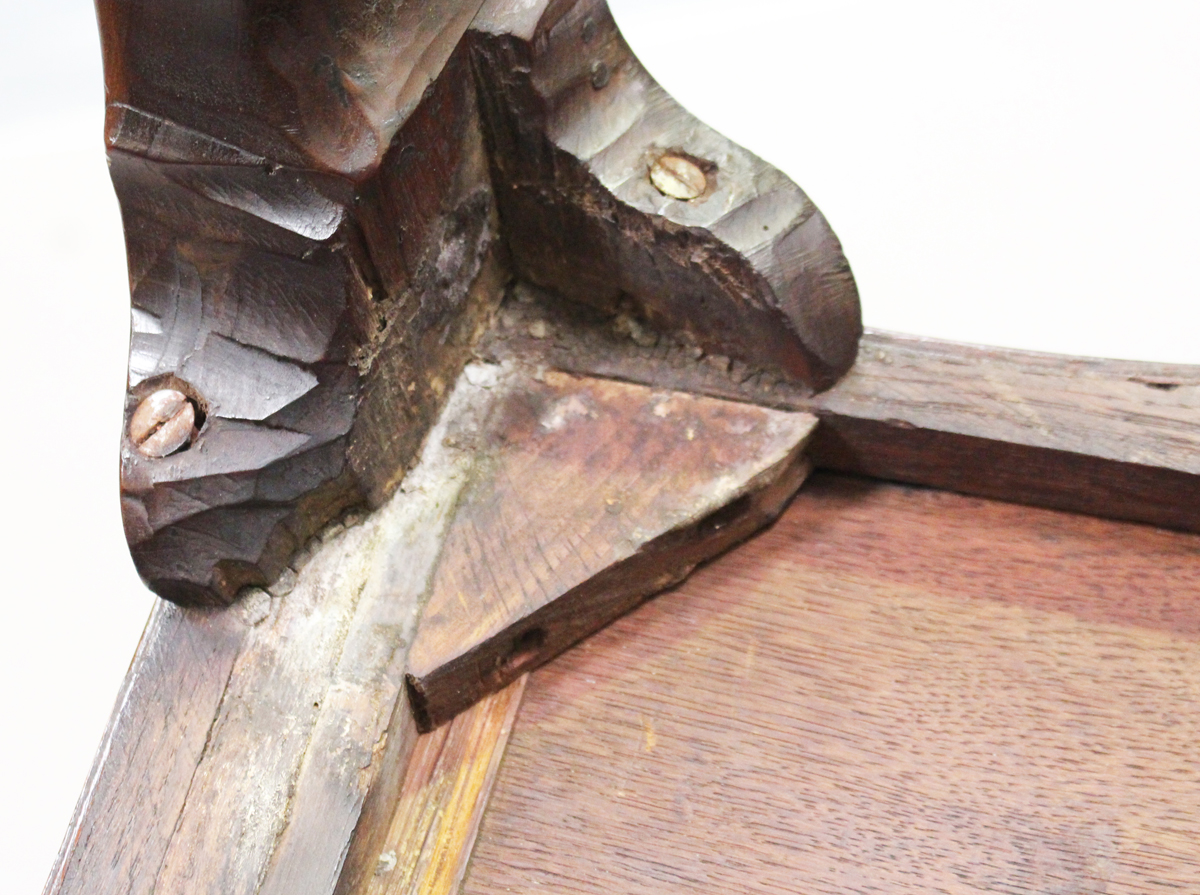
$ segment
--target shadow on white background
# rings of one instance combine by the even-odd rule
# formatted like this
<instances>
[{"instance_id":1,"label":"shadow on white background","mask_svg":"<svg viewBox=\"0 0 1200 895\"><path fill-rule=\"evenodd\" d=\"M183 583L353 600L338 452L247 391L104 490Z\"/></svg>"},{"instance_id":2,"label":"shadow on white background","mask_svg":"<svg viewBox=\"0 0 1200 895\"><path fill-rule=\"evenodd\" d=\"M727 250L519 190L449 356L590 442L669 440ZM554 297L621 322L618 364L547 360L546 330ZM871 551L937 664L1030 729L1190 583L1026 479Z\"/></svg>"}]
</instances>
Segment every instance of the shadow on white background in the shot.
<instances>
[{"instance_id":1,"label":"shadow on white background","mask_svg":"<svg viewBox=\"0 0 1200 895\"><path fill-rule=\"evenodd\" d=\"M821 207L840 236L857 275L868 325L954 339L1070 353L1200 363L1200 268L1195 261L1200 225L1200 53L1200 6L1184 3L1124 6L1053 2L996 5L914 2L906 4L685 0L613 0L623 30L650 70L695 114L791 174ZM43 0L0 12L0 162L3 172L0 253L4 315L2 365L5 623L0 629L0 668L5 684L0 712L0 859L8 892L37 892L48 873L151 603L124 550L117 503L117 447L128 333L128 299L119 215L103 159L101 74L94 13L87 0Z\"/></svg>"}]
</instances>

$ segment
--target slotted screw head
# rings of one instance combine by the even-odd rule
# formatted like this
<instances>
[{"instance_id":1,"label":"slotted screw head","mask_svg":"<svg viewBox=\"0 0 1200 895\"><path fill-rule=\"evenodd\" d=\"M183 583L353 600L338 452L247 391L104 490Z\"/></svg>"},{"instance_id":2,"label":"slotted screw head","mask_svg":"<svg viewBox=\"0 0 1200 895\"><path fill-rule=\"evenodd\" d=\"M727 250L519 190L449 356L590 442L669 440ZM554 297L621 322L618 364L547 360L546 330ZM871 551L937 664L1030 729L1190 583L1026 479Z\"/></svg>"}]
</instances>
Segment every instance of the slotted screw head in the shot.
<instances>
[{"instance_id":1,"label":"slotted screw head","mask_svg":"<svg viewBox=\"0 0 1200 895\"><path fill-rule=\"evenodd\" d=\"M600 90L607 86L611 79L611 71L606 63L602 61L598 61L592 64L590 75L590 80L592 85L595 90Z\"/></svg>"},{"instance_id":2,"label":"slotted screw head","mask_svg":"<svg viewBox=\"0 0 1200 895\"><path fill-rule=\"evenodd\" d=\"M707 177L698 165L688 159L675 155L668 154L659 158L651 167L650 178L653 185L663 194L671 198L684 201L690 201L702 195L707 188Z\"/></svg>"},{"instance_id":3,"label":"slotted screw head","mask_svg":"<svg viewBox=\"0 0 1200 895\"><path fill-rule=\"evenodd\" d=\"M143 399L133 414L129 427L129 437L140 453L149 458L162 458L176 451L185 445L192 436L196 420L194 404L181 392L174 389L161 389Z\"/></svg>"}]
</instances>

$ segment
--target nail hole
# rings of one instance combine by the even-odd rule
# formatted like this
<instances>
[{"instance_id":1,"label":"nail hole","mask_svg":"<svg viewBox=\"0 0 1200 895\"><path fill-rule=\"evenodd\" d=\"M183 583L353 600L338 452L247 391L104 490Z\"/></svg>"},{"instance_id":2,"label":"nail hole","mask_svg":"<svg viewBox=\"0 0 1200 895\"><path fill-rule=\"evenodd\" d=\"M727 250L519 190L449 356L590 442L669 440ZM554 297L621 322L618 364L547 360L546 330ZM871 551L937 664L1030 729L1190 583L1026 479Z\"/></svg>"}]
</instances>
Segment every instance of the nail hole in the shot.
<instances>
[{"instance_id":1,"label":"nail hole","mask_svg":"<svg viewBox=\"0 0 1200 895\"><path fill-rule=\"evenodd\" d=\"M515 638L508 655L502 663L503 670L509 674L518 672L531 665L539 658L546 641L546 631L538 626L527 630Z\"/></svg>"},{"instance_id":2,"label":"nail hole","mask_svg":"<svg viewBox=\"0 0 1200 895\"><path fill-rule=\"evenodd\" d=\"M1132 377L1131 381L1162 391L1172 391L1180 387L1183 384L1175 380L1146 377Z\"/></svg>"}]
</instances>

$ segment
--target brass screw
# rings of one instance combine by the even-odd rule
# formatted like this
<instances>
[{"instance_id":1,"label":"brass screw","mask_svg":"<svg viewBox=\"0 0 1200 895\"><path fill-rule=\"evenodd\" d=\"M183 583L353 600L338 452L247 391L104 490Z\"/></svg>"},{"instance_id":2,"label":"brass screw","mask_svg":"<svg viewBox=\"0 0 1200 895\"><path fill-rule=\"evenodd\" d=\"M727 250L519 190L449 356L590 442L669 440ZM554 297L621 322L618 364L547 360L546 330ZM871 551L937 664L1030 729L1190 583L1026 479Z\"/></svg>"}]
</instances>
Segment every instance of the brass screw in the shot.
<instances>
[{"instance_id":1,"label":"brass screw","mask_svg":"<svg viewBox=\"0 0 1200 895\"><path fill-rule=\"evenodd\" d=\"M664 195L682 201L689 201L697 198L707 190L707 177L700 167L690 160L677 155L668 154L660 157L651 167L650 178L653 185Z\"/></svg>"},{"instance_id":2,"label":"brass screw","mask_svg":"<svg viewBox=\"0 0 1200 895\"><path fill-rule=\"evenodd\" d=\"M611 79L611 72L607 64L602 61L597 61L592 66L590 72L590 81L593 89L600 90L607 86Z\"/></svg>"},{"instance_id":3,"label":"brass screw","mask_svg":"<svg viewBox=\"0 0 1200 895\"><path fill-rule=\"evenodd\" d=\"M194 404L180 391L173 389L161 389L143 399L132 416L129 427L129 437L140 453L149 458L162 458L180 449L192 438L195 426L196 412Z\"/></svg>"}]
</instances>

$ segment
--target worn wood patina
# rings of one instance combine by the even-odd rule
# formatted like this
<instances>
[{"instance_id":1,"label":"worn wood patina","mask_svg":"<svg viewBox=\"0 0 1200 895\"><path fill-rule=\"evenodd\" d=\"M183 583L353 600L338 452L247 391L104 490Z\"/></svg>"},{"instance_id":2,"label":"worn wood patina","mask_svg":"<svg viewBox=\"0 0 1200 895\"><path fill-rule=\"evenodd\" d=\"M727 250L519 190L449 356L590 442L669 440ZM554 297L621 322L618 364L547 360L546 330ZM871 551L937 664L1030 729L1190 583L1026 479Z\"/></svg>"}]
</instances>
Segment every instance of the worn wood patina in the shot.
<instances>
[{"instance_id":1,"label":"worn wood patina","mask_svg":"<svg viewBox=\"0 0 1200 895\"><path fill-rule=\"evenodd\" d=\"M559 887L562 891L802 890L1141 891L1182 883L1195 857L1179 834L1197 807L1183 711L1196 671L1184 648L1196 633L1187 605L1200 557L1200 370L976 348L862 330L853 277L825 218L787 177L691 118L647 75L597 0L256 0L234 5L98 0L108 93L107 144L128 241L133 323L121 475L124 516L136 567L159 595L46 894L378 895ZM815 467L1052 508L1047 511L825 476L787 507ZM639 614L628 611L787 513L778 528Z\"/></svg>"}]
</instances>

